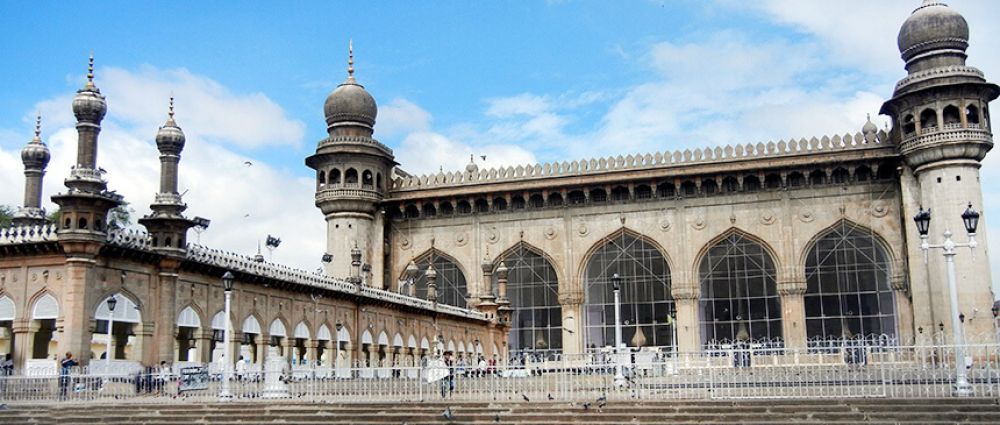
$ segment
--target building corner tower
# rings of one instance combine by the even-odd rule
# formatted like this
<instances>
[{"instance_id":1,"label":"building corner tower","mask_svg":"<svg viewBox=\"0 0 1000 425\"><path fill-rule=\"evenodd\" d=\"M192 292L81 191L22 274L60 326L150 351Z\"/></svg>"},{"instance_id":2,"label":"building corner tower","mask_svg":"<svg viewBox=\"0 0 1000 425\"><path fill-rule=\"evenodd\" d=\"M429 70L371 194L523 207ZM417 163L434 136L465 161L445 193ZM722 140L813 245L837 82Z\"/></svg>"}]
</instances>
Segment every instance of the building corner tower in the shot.
<instances>
[{"instance_id":1,"label":"building corner tower","mask_svg":"<svg viewBox=\"0 0 1000 425\"><path fill-rule=\"evenodd\" d=\"M66 279L61 296L62 327L63 334L59 342L59 353L72 352L84 365L89 361L91 337L91 311L97 300L92 298L97 295L89 289L97 286L96 258L107 239L106 225L108 212L123 203L122 196L107 190L107 184L103 176L103 170L97 167L98 138L101 128L101 123L107 111L107 105L104 97L94 83L93 60L91 55L86 85L78 91L72 102L72 109L77 121L76 127L78 132L77 160L64 184L68 190L52 197L52 201L59 206L59 215L57 236L66 258Z\"/></svg>"},{"instance_id":2,"label":"building corner tower","mask_svg":"<svg viewBox=\"0 0 1000 425\"><path fill-rule=\"evenodd\" d=\"M929 235L931 243L940 242L945 231L950 229L956 242L964 242L966 238L961 215L970 203L977 210L982 210L983 200L980 173L981 162L993 145L987 104L1000 94L998 86L987 81L981 71L966 64L969 28L963 16L940 1L925 0L902 25L898 37L898 46L908 75L897 83L892 98L884 103L880 112L890 116L894 123L891 136L904 160L901 177L902 197L902 224L907 242L906 254L913 305L929 306L928 311L916 316L914 325L926 335L939 328L952 329L945 259L938 250L929 251L926 264L918 232L911 218L922 208L932 208L933 214ZM964 328L969 344L992 339L993 320L990 310L993 303L986 233L984 219L979 225L975 254L962 247L955 256L959 309L966 319Z\"/></svg>"},{"instance_id":3,"label":"building corner tower","mask_svg":"<svg viewBox=\"0 0 1000 425\"><path fill-rule=\"evenodd\" d=\"M384 249L383 245L384 217L377 208L385 195L391 170L396 165L392 151L384 145L372 138L377 111L376 101L353 77L353 52L350 48L347 79L327 97L323 107L329 136L319 142L315 154L305 159L305 164L316 171L316 187L315 204L324 214L327 224L327 252L332 258L326 264L326 274L336 277L347 277L374 287L383 288ZM360 270L352 265L352 249L354 255L360 250Z\"/></svg>"}]
</instances>

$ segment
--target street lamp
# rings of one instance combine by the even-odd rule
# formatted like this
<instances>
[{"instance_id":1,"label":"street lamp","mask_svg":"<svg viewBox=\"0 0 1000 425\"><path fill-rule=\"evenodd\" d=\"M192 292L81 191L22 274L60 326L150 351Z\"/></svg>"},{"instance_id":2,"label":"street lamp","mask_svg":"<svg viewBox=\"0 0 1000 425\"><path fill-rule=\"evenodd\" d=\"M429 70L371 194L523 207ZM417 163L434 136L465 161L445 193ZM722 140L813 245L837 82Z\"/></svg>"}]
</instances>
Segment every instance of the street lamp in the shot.
<instances>
[{"instance_id":1,"label":"street lamp","mask_svg":"<svg viewBox=\"0 0 1000 425\"><path fill-rule=\"evenodd\" d=\"M623 360L620 351L622 343L622 334L620 314L620 293L622 277L618 273L614 273L611 278L613 288L615 316L615 338L614 353L616 361L615 370L615 385L620 387L625 385L625 379L623 373Z\"/></svg>"},{"instance_id":2,"label":"street lamp","mask_svg":"<svg viewBox=\"0 0 1000 425\"><path fill-rule=\"evenodd\" d=\"M227 399L232 397L230 390L231 371L233 364L231 337L231 296L234 282L234 276L230 271L226 271L222 277L224 289L224 307L225 315L224 338L224 354L223 377L223 384L219 396L220 399Z\"/></svg>"},{"instance_id":3,"label":"street lamp","mask_svg":"<svg viewBox=\"0 0 1000 425\"><path fill-rule=\"evenodd\" d=\"M113 353L112 352L112 335L114 315L114 311L117 304L117 300L113 294L107 301L107 305L109 310L108 325L108 332L106 346L106 373L110 373L110 365Z\"/></svg>"},{"instance_id":4,"label":"street lamp","mask_svg":"<svg viewBox=\"0 0 1000 425\"><path fill-rule=\"evenodd\" d=\"M956 253L956 248L967 247L973 252L977 245L975 236L980 214L973 209L971 203L961 216L969 238L967 243L956 243L951 239L952 235L951 231L946 229L943 235L945 240L940 244L930 244L928 235L931 218L931 211L920 208L919 212L913 218L920 236L921 242L920 248L924 251L926 263L929 248L942 249L945 260L950 299L950 310L953 336L955 347L955 362L956 376L953 392L953 396L969 396L973 395L973 389L967 379L963 332L962 328L964 316L959 312L954 259Z\"/></svg>"}]
</instances>

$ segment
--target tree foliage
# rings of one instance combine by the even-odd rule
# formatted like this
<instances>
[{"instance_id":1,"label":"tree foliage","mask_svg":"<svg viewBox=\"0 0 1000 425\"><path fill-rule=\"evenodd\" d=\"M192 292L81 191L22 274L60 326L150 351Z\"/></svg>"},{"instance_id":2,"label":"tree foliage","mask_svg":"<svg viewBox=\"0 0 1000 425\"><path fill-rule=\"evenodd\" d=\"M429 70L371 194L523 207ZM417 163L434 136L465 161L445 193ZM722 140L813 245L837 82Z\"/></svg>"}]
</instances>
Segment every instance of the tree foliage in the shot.
<instances>
[{"instance_id":1,"label":"tree foliage","mask_svg":"<svg viewBox=\"0 0 1000 425\"><path fill-rule=\"evenodd\" d=\"M0 228L10 227L16 209L8 205L0 205Z\"/></svg>"}]
</instances>

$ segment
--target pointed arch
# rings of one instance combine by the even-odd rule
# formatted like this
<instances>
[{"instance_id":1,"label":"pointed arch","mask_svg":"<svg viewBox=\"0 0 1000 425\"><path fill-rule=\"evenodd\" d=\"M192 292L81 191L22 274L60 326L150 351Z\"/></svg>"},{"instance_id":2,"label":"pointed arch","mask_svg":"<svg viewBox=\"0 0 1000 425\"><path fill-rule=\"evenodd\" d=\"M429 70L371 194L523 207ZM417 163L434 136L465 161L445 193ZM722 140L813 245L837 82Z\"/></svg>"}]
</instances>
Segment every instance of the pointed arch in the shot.
<instances>
[{"instance_id":1,"label":"pointed arch","mask_svg":"<svg viewBox=\"0 0 1000 425\"><path fill-rule=\"evenodd\" d=\"M193 304L189 304L181 310L177 317L176 327L186 327L201 328L202 321L200 313L193 308Z\"/></svg>"},{"instance_id":2,"label":"pointed arch","mask_svg":"<svg viewBox=\"0 0 1000 425\"><path fill-rule=\"evenodd\" d=\"M542 251L521 240L500 254L494 261L494 271L502 261L508 270L507 296L513 309L508 337L508 348L513 352L524 350L547 350L562 351L562 309L559 300L559 272L554 266L551 258ZM498 275L494 272L491 285L491 290L497 290L499 280Z\"/></svg>"},{"instance_id":3,"label":"pointed arch","mask_svg":"<svg viewBox=\"0 0 1000 425\"><path fill-rule=\"evenodd\" d=\"M337 332L337 339L339 342L348 343L352 342L351 333L346 325L342 325L340 329ZM369 337L370 340L370 334Z\"/></svg>"},{"instance_id":4,"label":"pointed arch","mask_svg":"<svg viewBox=\"0 0 1000 425\"><path fill-rule=\"evenodd\" d=\"M32 319L34 320L57 319L60 312L59 304L55 297L46 290L44 290L38 294L33 302L32 313Z\"/></svg>"},{"instance_id":5,"label":"pointed arch","mask_svg":"<svg viewBox=\"0 0 1000 425\"><path fill-rule=\"evenodd\" d=\"M500 261L508 257L517 250L522 249L529 251L543 258L546 262L552 266L556 273L556 276L559 281L564 281L564 272L560 267L556 267L556 264L558 264L552 256L542 249L524 240L519 240L492 258L492 262L494 270L498 267Z\"/></svg>"},{"instance_id":6,"label":"pointed arch","mask_svg":"<svg viewBox=\"0 0 1000 425\"><path fill-rule=\"evenodd\" d=\"M404 341L402 337L399 333L396 333L393 338L392 345L392 346L397 347L403 347L404 343Z\"/></svg>"},{"instance_id":7,"label":"pointed arch","mask_svg":"<svg viewBox=\"0 0 1000 425\"><path fill-rule=\"evenodd\" d=\"M107 302L112 296L118 301L113 314L114 323L125 323L142 324L141 307L134 296L129 296L128 291L120 290L111 295L103 296L98 303L94 315L94 319L99 320L108 320L111 315Z\"/></svg>"},{"instance_id":8,"label":"pointed arch","mask_svg":"<svg viewBox=\"0 0 1000 425\"><path fill-rule=\"evenodd\" d=\"M243 320L241 328L241 332L245 334L255 334L259 335L263 333L262 332L260 322L254 313L251 313Z\"/></svg>"},{"instance_id":9,"label":"pointed arch","mask_svg":"<svg viewBox=\"0 0 1000 425\"><path fill-rule=\"evenodd\" d=\"M463 308L467 307L467 293L468 289L466 273L460 262L446 253L435 248L431 248L418 256L413 260L418 267L419 271L413 281L415 288L415 294L417 298L426 298L428 282L425 274L428 267L432 264L437 274L436 283L438 298L438 302ZM406 280L405 269L400 273L400 280Z\"/></svg>"},{"instance_id":10,"label":"pointed arch","mask_svg":"<svg viewBox=\"0 0 1000 425\"><path fill-rule=\"evenodd\" d=\"M331 332L329 327L324 323L318 328L316 339L320 341L329 341L333 340L333 336Z\"/></svg>"},{"instance_id":11,"label":"pointed arch","mask_svg":"<svg viewBox=\"0 0 1000 425\"><path fill-rule=\"evenodd\" d=\"M591 259L595 252L602 248L609 242L623 235L627 235L639 240L653 247L665 260L670 271L674 269L674 264L664 247L654 239L640 232L626 226L623 226L598 240L592 244L584 255L581 263L576 273L579 279L583 279L586 272L587 264Z\"/></svg>"},{"instance_id":12,"label":"pointed arch","mask_svg":"<svg viewBox=\"0 0 1000 425\"><path fill-rule=\"evenodd\" d=\"M408 337L407 342L407 347L412 348L417 348L417 343L416 339L414 335L410 334Z\"/></svg>"},{"instance_id":13,"label":"pointed arch","mask_svg":"<svg viewBox=\"0 0 1000 425\"><path fill-rule=\"evenodd\" d=\"M366 329L362 334L361 337L361 344L373 344L374 341L372 335L370 331Z\"/></svg>"},{"instance_id":14,"label":"pointed arch","mask_svg":"<svg viewBox=\"0 0 1000 425\"><path fill-rule=\"evenodd\" d=\"M804 295L806 326L806 334L812 344L847 339L861 339L867 342L878 341L885 337L892 339L897 335L897 322L894 291L891 285L893 273L892 249L874 230L846 219L842 219L819 232L810 241L801 259L806 281L806 291Z\"/></svg>"},{"instance_id":15,"label":"pointed arch","mask_svg":"<svg viewBox=\"0 0 1000 425\"><path fill-rule=\"evenodd\" d=\"M704 244L695 257L697 259L694 264L693 275L696 277L699 271L701 262L708 253L711 248L721 242L735 235L759 245L770 257L773 261L777 270L781 270L781 265L778 261L780 257L771 245L771 244L756 235L734 226L722 232Z\"/></svg>"},{"instance_id":16,"label":"pointed arch","mask_svg":"<svg viewBox=\"0 0 1000 425\"><path fill-rule=\"evenodd\" d=\"M0 321L11 321L15 320L16 316L16 307L14 302L12 298L5 294L0 297Z\"/></svg>"},{"instance_id":17,"label":"pointed arch","mask_svg":"<svg viewBox=\"0 0 1000 425\"><path fill-rule=\"evenodd\" d=\"M755 340L778 346L783 346L781 301L777 289L777 273L778 267L773 250L759 238L734 227L722 233L703 247L698 257L697 272L701 293L699 314L702 340L702 345L708 349L738 341Z\"/></svg>"},{"instance_id":18,"label":"pointed arch","mask_svg":"<svg viewBox=\"0 0 1000 425\"><path fill-rule=\"evenodd\" d=\"M304 321L300 321L295 327L293 333L293 337L297 339L311 339L311 333L308 326Z\"/></svg>"},{"instance_id":19,"label":"pointed arch","mask_svg":"<svg viewBox=\"0 0 1000 425\"><path fill-rule=\"evenodd\" d=\"M650 238L624 227L598 241L585 255L580 274L584 289L584 343L589 350L615 345L615 327L613 285L612 277L617 273L621 279L621 302L622 320L627 322L622 328L622 343L635 347L665 347L669 351L673 346L673 321L667 318L676 315L671 290L671 269L669 261L662 248Z\"/></svg>"},{"instance_id":20,"label":"pointed arch","mask_svg":"<svg viewBox=\"0 0 1000 425\"><path fill-rule=\"evenodd\" d=\"M276 337L287 338L287 327L282 319L279 317L273 320L270 324L268 333L270 337Z\"/></svg>"},{"instance_id":21,"label":"pointed arch","mask_svg":"<svg viewBox=\"0 0 1000 425\"><path fill-rule=\"evenodd\" d=\"M879 247L887 253L891 262L896 262L900 257L892 245L888 243L884 237L878 232L870 227L847 218L842 217L834 220L834 222L820 230L810 238L809 242L805 244L799 253L800 267L804 266L808 253L813 250L817 241L845 226L864 233L870 234Z\"/></svg>"},{"instance_id":22,"label":"pointed arch","mask_svg":"<svg viewBox=\"0 0 1000 425\"><path fill-rule=\"evenodd\" d=\"M378 345L383 345L387 346L389 345L389 341L387 333L384 330L379 332L377 341Z\"/></svg>"}]
</instances>

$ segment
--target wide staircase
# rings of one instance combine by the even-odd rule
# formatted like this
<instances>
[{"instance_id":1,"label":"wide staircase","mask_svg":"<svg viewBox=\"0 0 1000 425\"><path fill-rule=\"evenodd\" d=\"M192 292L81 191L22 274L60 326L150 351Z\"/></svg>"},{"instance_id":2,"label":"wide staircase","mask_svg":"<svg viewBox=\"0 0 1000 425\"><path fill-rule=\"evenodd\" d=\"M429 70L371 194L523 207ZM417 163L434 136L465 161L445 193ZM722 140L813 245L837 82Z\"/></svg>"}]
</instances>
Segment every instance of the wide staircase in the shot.
<instances>
[{"instance_id":1,"label":"wide staircase","mask_svg":"<svg viewBox=\"0 0 1000 425\"><path fill-rule=\"evenodd\" d=\"M888 399L786 400L646 402L612 402L604 404L595 399L586 403L553 401L513 403L453 403L431 402L407 404L377 403L333 403L267 402L263 401L218 403L172 402L148 404L133 401L115 404L80 404L14 405L0 411L0 424L97 424L164 425L228 424L236 425L301 424L579 424L829 424L1000 424L1000 407L995 399L959 399L896 400ZM452 418L446 418L446 409Z\"/></svg>"}]
</instances>

